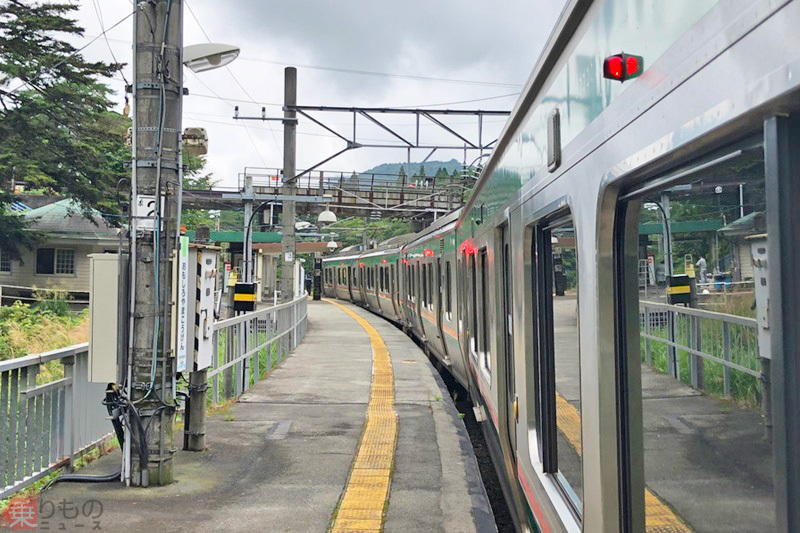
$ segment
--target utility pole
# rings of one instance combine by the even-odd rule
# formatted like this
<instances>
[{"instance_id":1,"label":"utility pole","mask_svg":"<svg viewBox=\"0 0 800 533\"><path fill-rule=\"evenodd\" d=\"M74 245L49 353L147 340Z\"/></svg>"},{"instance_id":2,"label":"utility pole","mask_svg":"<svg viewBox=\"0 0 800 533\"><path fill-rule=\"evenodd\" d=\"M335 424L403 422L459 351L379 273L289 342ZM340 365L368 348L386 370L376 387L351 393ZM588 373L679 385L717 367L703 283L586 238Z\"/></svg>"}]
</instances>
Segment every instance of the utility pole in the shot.
<instances>
[{"instance_id":1,"label":"utility pole","mask_svg":"<svg viewBox=\"0 0 800 533\"><path fill-rule=\"evenodd\" d=\"M281 303L293 301L294 291L294 264L296 256L295 221L296 216L295 207L296 184L295 180L296 168L296 113L292 108L296 105L297 93L297 72L295 67L285 67L284 101L284 130L283 177L282 196L284 196L282 210L282 250L283 262L281 272Z\"/></svg>"},{"instance_id":2,"label":"utility pole","mask_svg":"<svg viewBox=\"0 0 800 533\"><path fill-rule=\"evenodd\" d=\"M173 359L171 351L171 297L172 279L171 256L175 248L180 218L179 205L181 186L179 179L183 80L182 75L182 26L183 4L181 0L136 1L134 29L133 134L133 158L131 188L132 212L130 232L131 275L128 360L126 393L129 397L125 479L127 483L140 486L165 485L172 482L174 446L173 425L175 412ZM148 450L141 449L143 427ZM140 464L141 453L147 454L147 464Z\"/></svg>"}]
</instances>

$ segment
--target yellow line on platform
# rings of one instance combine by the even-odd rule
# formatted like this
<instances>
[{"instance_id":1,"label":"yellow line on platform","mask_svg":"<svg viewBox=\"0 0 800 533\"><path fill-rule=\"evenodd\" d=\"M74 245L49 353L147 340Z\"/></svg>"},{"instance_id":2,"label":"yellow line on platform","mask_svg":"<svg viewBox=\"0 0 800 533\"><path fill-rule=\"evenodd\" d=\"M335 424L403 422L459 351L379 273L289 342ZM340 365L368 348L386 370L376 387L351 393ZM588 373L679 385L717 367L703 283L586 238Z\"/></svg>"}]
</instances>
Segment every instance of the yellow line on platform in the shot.
<instances>
[{"instance_id":1,"label":"yellow line on platform","mask_svg":"<svg viewBox=\"0 0 800 533\"><path fill-rule=\"evenodd\" d=\"M388 501L398 433L398 422L394 404L394 380L389 352L383 340L375 328L366 320L343 305L326 299L325 301L336 306L356 320L368 334L373 352L372 380L366 420L363 432L339 506L332 519L330 531L334 533L379 532L383 530L384 512Z\"/></svg>"},{"instance_id":2,"label":"yellow line on platform","mask_svg":"<svg viewBox=\"0 0 800 533\"><path fill-rule=\"evenodd\" d=\"M690 533L691 529L678 517L676 513L653 492L645 488L645 516L647 533ZM581 420L577 409L560 394L556 392L556 416L559 430L580 457L582 455L581 432Z\"/></svg>"}]
</instances>

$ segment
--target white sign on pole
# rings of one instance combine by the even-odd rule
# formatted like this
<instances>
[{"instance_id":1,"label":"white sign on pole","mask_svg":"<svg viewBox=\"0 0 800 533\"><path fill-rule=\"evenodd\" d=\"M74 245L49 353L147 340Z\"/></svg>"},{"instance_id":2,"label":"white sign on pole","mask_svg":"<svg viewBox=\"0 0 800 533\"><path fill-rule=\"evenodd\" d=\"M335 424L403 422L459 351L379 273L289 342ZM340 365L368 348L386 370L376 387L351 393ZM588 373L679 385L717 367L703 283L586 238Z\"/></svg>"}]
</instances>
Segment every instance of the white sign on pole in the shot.
<instances>
[{"instance_id":1,"label":"white sign on pole","mask_svg":"<svg viewBox=\"0 0 800 533\"><path fill-rule=\"evenodd\" d=\"M294 256L293 252L285 252L284 255L284 262L288 263L292 263L294 260Z\"/></svg>"},{"instance_id":2,"label":"white sign on pole","mask_svg":"<svg viewBox=\"0 0 800 533\"><path fill-rule=\"evenodd\" d=\"M153 231L155 227L155 215L156 197L153 195L137 195L136 201L133 205L133 215L137 220L137 228L149 231ZM161 200L161 211L163 214L164 208L164 198L162 195Z\"/></svg>"},{"instance_id":3,"label":"white sign on pole","mask_svg":"<svg viewBox=\"0 0 800 533\"><path fill-rule=\"evenodd\" d=\"M178 269L178 318L177 323L178 327L177 336L177 371L182 372L187 371L187 360L190 328L189 319L189 299L191 296L189 293L189 278L190 274L188 245L189 241L188 236L180 236L180 249Z\"/></svg>"}]
</instances>

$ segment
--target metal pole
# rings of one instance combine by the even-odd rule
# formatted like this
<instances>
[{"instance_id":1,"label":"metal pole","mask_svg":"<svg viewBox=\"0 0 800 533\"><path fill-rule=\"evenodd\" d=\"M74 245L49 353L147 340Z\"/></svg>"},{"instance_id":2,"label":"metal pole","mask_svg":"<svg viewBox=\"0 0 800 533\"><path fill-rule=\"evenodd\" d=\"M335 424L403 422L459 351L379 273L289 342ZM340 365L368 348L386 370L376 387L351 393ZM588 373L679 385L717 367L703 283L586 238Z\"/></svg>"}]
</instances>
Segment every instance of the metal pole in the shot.
<instances>
[{"instance_id":1,"label":"metal pole","mask_svg":"<svg viewBox=\"0 0 800 533\"><path fill-rule=\"evenodd\" d=\"M131 239L132 255L136 258L132 265L132 281L138 289L132 293L132 339L129 357L133 368L129 398L135 403L147 432L149 454L148 467L141 472L138 460L130 461L131 481L134 485L164 485L173 482L172 460L174 453L173 422L175 410L170 330L172 271L170 263L180 219L179 149L181 140L182 70L182 26L183 4L180 0L155 0L151 2L137 2L137 11L143 11L135 20L134 95L134 133L135 145L132 181L132 200L135 232ZM131 440L138 441L137 428L134 424Z\"/></svg>"},{"instance_id":2,"label":"metal pole","mask_svg":"<svg viewBox=\"0 0 800 533\"><path fill-rule=\"evenodd\" d=\"M297 72L295 67L285 67L284 104L284 144L283 181L282 194L286 197L296 196L296 184L293 178L296 173L296 112L286 107L296 105L297 85ZM283 259L281 274L281 302L288 302L293 299L294 279L294 264L296 252L295 227L295 201L284 199L282 217L282 239L281 244Z\"/></svg>"},{"instance_id":3,"label":"metal pole","mask_svg":"<svg viewBox=\"0 0 800 533\"><path fill-rule=\"evenodd\" d=\"M249 175L245 175L244 180L244 191L245 197L243 201L244 211L244 222L243 233L244 237L243 250L243 265L244 269L242 281L249 283L253 281L253 262L252 260L253 230L251 221L253 212L253 178Z\"/></svg>"},{"instance_id":4,"label":"metal pole","mask_svg":"<svg viewBox=\"0 0 800 533\"><path fill-rule=\"evenodd\" d=\"M661 204L663 219L664 217L662 232L664 244L664 255L665 275L667 286L669 286L669 280L673 273L672 230L671 232L670 203L669 193L666 191L661 194ZM677 356L677 351L673 345L668 345L668 371L674 378L679 379L679 372ZM675 343L677 335L676 328L677 328L675 312L669 310L668 315L668 338L671 343Z\"/></svg>"}]
</instances>

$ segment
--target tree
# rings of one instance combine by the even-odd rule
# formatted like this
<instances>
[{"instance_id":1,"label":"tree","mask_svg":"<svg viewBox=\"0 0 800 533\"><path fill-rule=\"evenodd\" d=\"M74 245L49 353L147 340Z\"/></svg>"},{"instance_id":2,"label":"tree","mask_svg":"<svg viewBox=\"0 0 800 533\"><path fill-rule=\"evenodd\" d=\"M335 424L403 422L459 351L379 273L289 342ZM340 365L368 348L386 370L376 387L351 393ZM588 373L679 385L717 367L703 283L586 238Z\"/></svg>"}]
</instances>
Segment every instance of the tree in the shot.
<instances>
[{"instance_id":1,"label":"tree","mask_svg":"<svg viewBox=\"0 0 800 533\"><path fill-rule=\"evenodd\" d=\"M87 215L95 208L117 223L118 204L116 200L118 180L129 176L124 165L130 158L130 148L124 143L129 121L126 117L110 112L109 88L98 80L112 75L121 65L85 61L80 53L61 37L83 35L83 29L68 16L78 9L78 5L24 0L0 0L0 139L0 182L0 249L15 257L22 246L32 245L36 236L26 230L25 222L10 212L9 205L15 198L11 183L22 183L76 200Z\"/></svg>"}]
</instances>

